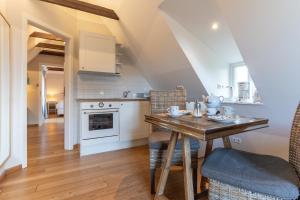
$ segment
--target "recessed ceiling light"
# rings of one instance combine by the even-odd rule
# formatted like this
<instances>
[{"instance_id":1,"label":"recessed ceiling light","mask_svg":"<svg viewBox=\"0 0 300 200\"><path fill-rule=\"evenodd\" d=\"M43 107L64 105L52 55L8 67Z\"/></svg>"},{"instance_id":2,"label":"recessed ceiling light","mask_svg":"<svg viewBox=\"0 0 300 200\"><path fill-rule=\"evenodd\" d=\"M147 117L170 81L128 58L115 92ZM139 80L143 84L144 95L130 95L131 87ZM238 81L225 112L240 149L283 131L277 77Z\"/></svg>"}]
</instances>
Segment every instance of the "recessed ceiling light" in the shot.
<instances>
[{"instance_id":1,"label":"recessed ceiling light","mask_svg":"<svg viewBox=\"0 0 300 200\"><path fill-rule=\"evenodd\" d=\"M216 22L214 22L211 27L213 31L214 30L218 30L219 28L219 24Z\"/></svg>"}]
</instances>

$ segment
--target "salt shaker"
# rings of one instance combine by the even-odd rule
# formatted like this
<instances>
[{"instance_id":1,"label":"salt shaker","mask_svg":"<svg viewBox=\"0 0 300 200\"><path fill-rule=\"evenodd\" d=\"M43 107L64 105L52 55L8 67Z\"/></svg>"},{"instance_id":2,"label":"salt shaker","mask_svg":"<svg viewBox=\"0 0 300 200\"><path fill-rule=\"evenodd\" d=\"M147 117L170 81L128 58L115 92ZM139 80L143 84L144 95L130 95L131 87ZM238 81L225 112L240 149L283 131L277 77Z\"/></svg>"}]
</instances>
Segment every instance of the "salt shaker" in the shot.
<instances>
[{"instance_id":1,"label":"salt shaker","mask_svg":"<svg viewBox=\"0 0 300 200\"><path fill-rule=\"evenodd\" d=\"M194 111L193 112L193 116L196 117L202 117L201 108L201 103L197 100L195 103Z\"/></svg>"}]
</instances>

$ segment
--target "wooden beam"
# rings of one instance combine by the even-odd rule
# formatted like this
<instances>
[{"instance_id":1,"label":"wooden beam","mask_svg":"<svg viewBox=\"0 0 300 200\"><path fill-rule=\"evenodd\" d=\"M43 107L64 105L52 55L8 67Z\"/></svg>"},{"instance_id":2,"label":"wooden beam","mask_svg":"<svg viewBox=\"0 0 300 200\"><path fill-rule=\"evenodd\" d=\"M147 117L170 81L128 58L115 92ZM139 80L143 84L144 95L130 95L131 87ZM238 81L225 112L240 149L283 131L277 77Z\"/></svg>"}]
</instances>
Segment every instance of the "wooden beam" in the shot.
<instances>
[{"instance_id":1,"label":"wooden beam","mask_svg":"<svg viewBox=\"0 0 300 200\"><path fill-rule=\"evenodd\" d=\"M59 56L64 57L65 55L65 53L64 52L52 51L46 50L44 50L40 52L40 54L45 55L55 56Z\"/></svg>"},{"instance_id":2,"label":"wooden beam","mask_svg":"<svg viewBox=\"0 0 300 200\"><path fill-rule=\"evenodd\" d=\"M30 37L34 37L44 39L51 40L60 41L64 41L63 39L55 36L51 34L40 32L33 32L30 36Z\"/></svg>"},{"instance_id":3,"label":"wooden beam","mask_svg":"<svg viewBox=\"0 0 300 200\"><path fill-rule=\"evenodd\" d=\"M39 0L41 1L66 7L78 10L89 13L105 17L116 20L120 20L119 19L118 15L113 11L115 10L110 9L100 6L96 5L81 1L75 0Z\"/></svg>"},{"instance_id":4,"label":"wooden beam","mask_svg":"<svg viewBox=\"0 0 300 200\"><path fill-rule=\"evenodd\" d=\"M65 46L64 45L60 45L45 43L39 43L35 46L37 47L50 49L59 50L65 51L63 50L65 50Z\"/></svg>"},{"instance_id":5,"label":"wooden beam","mask_svg":"<svg viewBox=\"0 0 300 200\"><path fill-rule=\"evenodd\" d=\"M50 71L64 71L64 68L54 67L48 67L46 68Z\"/></svg>"}]
</instances>

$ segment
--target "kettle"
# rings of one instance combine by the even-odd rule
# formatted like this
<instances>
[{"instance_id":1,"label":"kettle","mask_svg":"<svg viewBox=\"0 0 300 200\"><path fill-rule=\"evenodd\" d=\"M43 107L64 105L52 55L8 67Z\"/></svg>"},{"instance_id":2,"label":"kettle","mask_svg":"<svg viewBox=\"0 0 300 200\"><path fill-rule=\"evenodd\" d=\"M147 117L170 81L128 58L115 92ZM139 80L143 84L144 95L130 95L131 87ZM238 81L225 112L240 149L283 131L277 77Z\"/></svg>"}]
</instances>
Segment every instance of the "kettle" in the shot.
<instances>
[{"instance_id":1,"label":"kettle","mask_svg":"<svg viewBox=\"0 0 300 200\"><path fill-rule=\"evenodd\" d=\"M202 117L201 108L201 103L197 100L195 103L194 111L193 112L193 116L196 117Z\"/></svg>"}]
</instances>

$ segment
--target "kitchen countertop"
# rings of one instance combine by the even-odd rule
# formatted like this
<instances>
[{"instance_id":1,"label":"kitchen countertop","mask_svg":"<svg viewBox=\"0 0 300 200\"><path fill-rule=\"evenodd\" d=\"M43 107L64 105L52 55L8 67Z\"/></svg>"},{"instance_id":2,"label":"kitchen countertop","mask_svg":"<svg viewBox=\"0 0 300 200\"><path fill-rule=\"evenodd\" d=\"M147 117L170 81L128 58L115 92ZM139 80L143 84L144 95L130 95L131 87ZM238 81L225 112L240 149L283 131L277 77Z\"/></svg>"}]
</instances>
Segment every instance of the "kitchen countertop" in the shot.
<instances>
[{"instance_id":1,"label":"kitchen countertop","mask_svg":"<svg viewBox=\"0 0 300 200\"><path fill-rule=\"evenodd\" d=\"M91 99L87 99L79 98L81 99L77 99L77 101L82 102L100 102L115 101L115 102L122 101L148 101L151 99L149 98L105 98Z\"/></svg>"}]
</instances>

